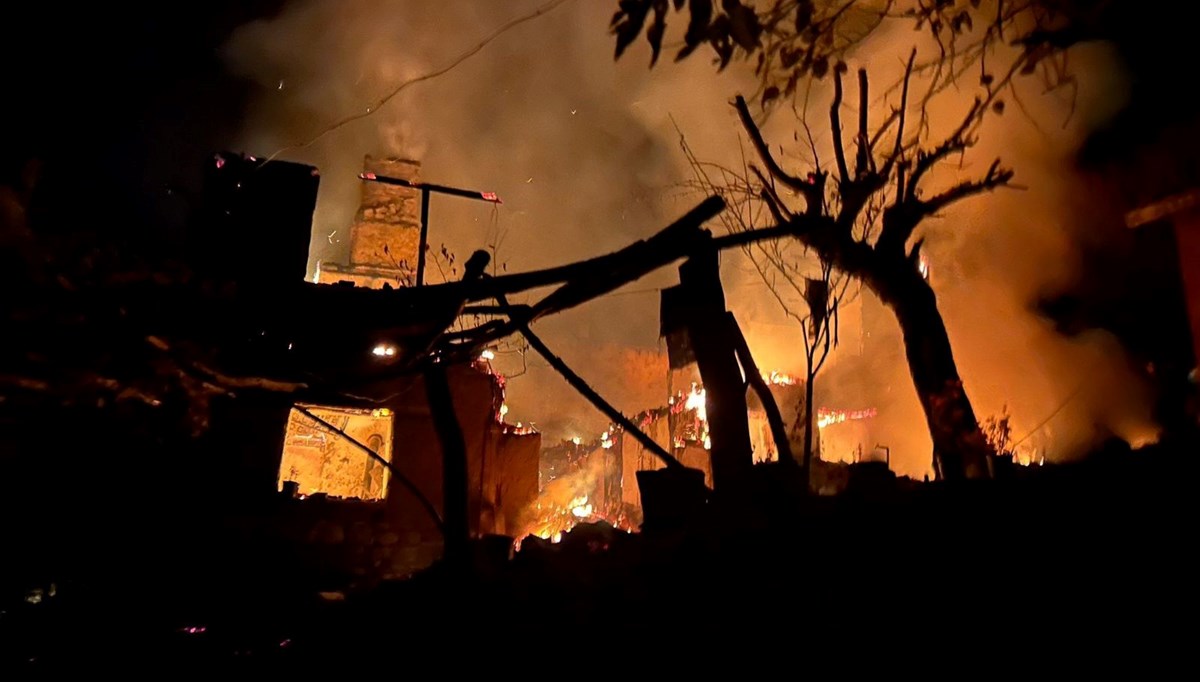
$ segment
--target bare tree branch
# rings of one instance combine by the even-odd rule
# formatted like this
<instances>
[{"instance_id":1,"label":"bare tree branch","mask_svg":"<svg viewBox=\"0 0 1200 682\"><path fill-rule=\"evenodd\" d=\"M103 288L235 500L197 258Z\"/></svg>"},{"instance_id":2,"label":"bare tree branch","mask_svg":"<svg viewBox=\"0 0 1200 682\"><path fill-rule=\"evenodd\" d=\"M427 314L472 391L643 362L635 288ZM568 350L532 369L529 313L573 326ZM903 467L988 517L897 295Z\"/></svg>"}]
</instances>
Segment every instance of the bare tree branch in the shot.
<instances>
[{"instance_id":1,"label":"bare tree branch","mask_svg":"<svg viewBox=\"0 0 1200 682\"><path fill-rule=\"evenodd\" d=\"M860 179L874 170L874 159L871 153L868 135L869 91L869 84L866 68L860 68L858 72L859 90L859 106L856 163L855 171L856 179Z\"/></svg>"},{"instance_id":2,"label":"bare tree branch","mask_svg":"<svg viewBox=\"0 0 1200 682\"><path fill-rule=\"evenodd\" d=\"M847 165L845 155L840 116L840 110L843 98L843 91L841 69L835 67L834 88L834 97L830 112L830 118L834 149L840 184L845 185L852 182Z\"/></svg>"},{"instance_id":3,"label":"bare tree branch","mask_svg":"<svg viewBox=\"0 0 1200 682\"><path fill-rule=\"evenodd\" d=\"M893 151L885 163L882 173L886 176L896 163L897 164L904 149L904 138L909 87L914 62L917 52L914 46L907 62L902 86L900 106L897 110L898 127ZM904 175L902 167L898 171L897 188L897 196L904 196ZM881 131L885 128L881 127Z\"/></svg>"},{"instance_id":4,"label":"bare tree branch","mask_svg":"<svg viewBox=\"0 0 1200 682\"><path fill-rule=\"evenodd\" d=\"M1008 184L1015 173L1010 169L1001 168L999 159L995 159L983 179L962 182L926 201L918 202L926 215L933 215L952 203L971 196L983 193Z\"/></svg>"},{"instance_id":5,"label":"bare tree branch","mask_svg":"<svg viewBox=\"0 0 1200 682\"><path fill-rule=\"evenodd\" d=\"M744 98L738 95L734 103L742 124L769 173L785 185L801 194L806 202L806 213L810 215L819 215L823 205L823 184L813 176L807 181L786 172L771 154L758 126L754 121Z\"/></svg>"},{"instance_id":6,"label":"bare tree branch","mask_svg":"<svg viewBox=\"0 0 1200 682\"><path fill-rule=\"evenodd\" d=\"M767 181L767 180L759 170L751 164L750 169L758 178L762 186L761 195L777 224L782 225L790 223L794 217L787 209L784 203L776 191L773 183Z\"/></svg>"},{"instance_id":7,"label":"bare tree branch","mask_svg":"<svg viewBox=\"0 0 1200 682\"><path fill-rule=\"evenodd\" d=\"M919 152L913 171L909 180L905 199L910 201L917 198L916 192L920 181L927 172L941 160L953 153L965 151L975 141L966 137L966 132L972 123L978 118L984 101L977 97L959 127L939 145L931 151L925 152Z\"/></svg>"}]
</instances>

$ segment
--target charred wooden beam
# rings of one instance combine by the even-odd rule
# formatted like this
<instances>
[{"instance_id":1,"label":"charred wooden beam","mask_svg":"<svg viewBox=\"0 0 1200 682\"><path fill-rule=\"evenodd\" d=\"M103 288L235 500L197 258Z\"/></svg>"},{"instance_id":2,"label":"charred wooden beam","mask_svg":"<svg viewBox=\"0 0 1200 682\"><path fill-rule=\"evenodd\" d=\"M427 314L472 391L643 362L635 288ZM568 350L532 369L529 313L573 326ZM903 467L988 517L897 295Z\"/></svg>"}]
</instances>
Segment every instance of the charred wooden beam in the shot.
<instances>
[{"instance_id":1,"label":"charred wooden beam","mask_svg":"<svg viewBox=\"0 0 1200 682\"><path fill-rule=\"evenodd\" d=\"M451 567L465 567L469 557L470 528L469 515L467 455L463 433L457 417L444 363L431 363L424 372L425 387L435 430L442 450L443 470L444 560Z\"/></svg>"},{"instance_id":2,"label":"charred wooden beam","mask_svg":"<svg viewBox=\"0 0 1200 682\"><path fill-rule=\"evenodd\" d=\"M777 448L779 462L794 464L795 459L790 447L787 429L776 401L754 360L745 337L732 313L726 313L727 322L732 334L736 352L743 369L747 384L754 390L762 405Z\"/></svg>"}]
</instances>

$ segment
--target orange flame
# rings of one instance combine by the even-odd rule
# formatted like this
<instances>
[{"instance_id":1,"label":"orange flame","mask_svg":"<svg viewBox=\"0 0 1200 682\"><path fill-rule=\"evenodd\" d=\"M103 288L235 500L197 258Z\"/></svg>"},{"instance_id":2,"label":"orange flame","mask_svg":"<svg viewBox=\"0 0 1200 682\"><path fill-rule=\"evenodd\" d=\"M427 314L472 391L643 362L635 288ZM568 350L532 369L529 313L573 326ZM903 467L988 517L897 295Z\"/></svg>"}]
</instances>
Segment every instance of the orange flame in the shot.
<instances>
[{"instance_id":1,"label":"orange flame","mask_svg":"<svg viewBox=\"0 0 1200 682\"><path fill-rule=\"evenodd\" d=\"M603 521L617 529L632 532L632 523L621 513L608 513L604 510L598 509L589 501L589 497L585 495L572 499L567 505L544 504L540 502L535 505L537 516L526 528L517 534L514 544L515 549L519 550L523 539L534 536L556 544L560 542L564 534L569 532L576 526L582 523L595 523Z\"/></svg>"},{"instance_id":2,"label":"orange flame","mask_svg":"<svg viewBox=\"0 0 1200 682\"><path fill-rule=\"evenodd\" d=\"M768 373L766 372L761 373L763 380L772 385L790 386L794 385L798 382L797 378L789 374L775 370Z\"/></svg>"},{"instance_id":3,"label":"orange flame","mask_svg":"<svg viewBox=\"0 0 1200 682\"><path fill-rule=\"evenodd\" d=\"M823 429L829 426L847 421L860 420L870 418L876 416L877 412L876 408L869 408L862 410L849 411L845 410L833 410L826 408L818 408L817 413L817 428Z\"/></svg>"}]
</instances>

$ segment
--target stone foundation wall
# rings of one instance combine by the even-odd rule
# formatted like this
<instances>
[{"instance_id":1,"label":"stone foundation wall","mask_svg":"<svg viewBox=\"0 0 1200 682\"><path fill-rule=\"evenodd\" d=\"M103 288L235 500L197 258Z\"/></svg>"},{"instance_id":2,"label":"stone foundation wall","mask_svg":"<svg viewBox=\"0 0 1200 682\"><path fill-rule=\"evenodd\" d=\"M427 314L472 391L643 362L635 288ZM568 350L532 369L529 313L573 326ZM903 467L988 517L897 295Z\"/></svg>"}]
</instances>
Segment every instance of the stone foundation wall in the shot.
<instances>
[{"instance_id":1,"label":"stone foundation wall","mask_svg":"<svg viewBox=\"0 0 1200 682\"><path fill-rule=\"evenodd\" d=\"M392 514L384 504L316 498L284 500L277 521L284 538L298 548L297 554L309 570L348 579L357 584L370 584L378 581L403 578L429 566L441 556L443 544L440 535Z\"/></svg>"},{"instance_id":2,"label":"stone foundation wall","mask_svg":"<svg viewBox=\"0 0 1200 682\"><path fill-rule=\"evenodd\" d=\"M327 263L321 262L318 267L316 281L322 284L337 284L343 282L349 282L358 287L377 289L382 289L388 286L394 289L413 285L415 281L415 262L410 269L391 269L367 267L346 266L333 263Z\"/></svg>"}]
</instances>

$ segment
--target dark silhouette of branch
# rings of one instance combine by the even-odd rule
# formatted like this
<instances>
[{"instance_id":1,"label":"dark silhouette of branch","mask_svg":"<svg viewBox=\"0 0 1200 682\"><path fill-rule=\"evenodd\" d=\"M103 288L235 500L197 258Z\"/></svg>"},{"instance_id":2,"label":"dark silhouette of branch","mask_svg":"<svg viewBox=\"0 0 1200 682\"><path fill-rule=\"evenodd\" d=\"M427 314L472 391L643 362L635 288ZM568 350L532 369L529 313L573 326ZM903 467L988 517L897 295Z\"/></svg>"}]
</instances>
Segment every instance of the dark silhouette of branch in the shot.
<instances>
[{"instance_id":1,"label":"dark silhouette of branch","mask_svg":"<svg viewBox=\"0 0 1200 682\"><path fill-rule=\"evenodd\" d=\"M979 180L962 182L926 201L920 202L926 216L935 214L947 206L962 199L989 191L1001 186L1007 185L1014 175L1013 170L1001 168L999 159L995 159L984 178Z\"/></svg>"},{"instance_id":2,"label":"dark silhouette of branch","mask_svg":"<svg viewBox=\"0 0 1200 682\"><path fill-rule=\"evenodd\" d=\"M896 137L892 153L886 161L882 172L886 176L899 161L904 149L904 138L909 88L913 67L917 51L913 48L908 59L903 80L900 105L896 112L898 119L898 125ZM901 163L901 167L897 168L897 196L904 196L904 170ZM885 128L881 127L881 131Z\"/></svg>"},{"instance_id":3,"label":"dark silhouette of branch","mask_svg":"<svg viewBox=\"0 0 1200 682\"><path fill-rule=\"evenodd\" d=\"M757 167L751 165L750 168L759 180L762 186L762 196L770 211L778 224L786 224L791 222L792 216L774 187L774 183L769 182Z\"/></svg>"},{"instance_id":4,"label":"dark silhouette of branch","mask_svg":"<svg viewBox=\"0 0 1200 682\"><path fill-rule=\"evenodd\" d=\"M823 183L818 181L815 175L806 180L787 173L774 158L750 112L745 99L739 95L735 100L735 108L743 125L757 153L764 164L769 174L791 189L801 194L806 201L806 214L816 215L821 212L823 204Z\"/></svg>"},{"instance_id":5,"label":"dark silhouette of branch","mask_svg":"<svg viewBox=\"0 0 1200 682\"><path fill-rule=\"evenodd\" d=\"M745 337L732 313L726 312L726 321L730 328L736 354L745 374L747 384L755 391L763 408L778 451L779 462L795 463L795 459L790 447L786 426L776 401L754 360Z\"/></svg>"},{"instance_id":6,"label":"dark silhouette of branch","mask_svg":"<svg viewBox=\"0 0 1200 682\"><path fill-rule=\"evenodd\" d=\"M869 83L866 69L860 68L858 72L859 90L859 108L856 165L855 171L857 180L874 170L874 160L871 152L868 134L869 93Z\"/></svg>"},{"instance_id":7,"label":"dark silhouette of branch","mask_svg":"<svg viewBox=\"0 0 1200 682\"><path fill-rule=\"evenodd\" d=\"M915 200L919 182L928 171L940 161L953 153L964 151L973 144L974 140L968 138L966 134L972 123L977 121L983 105L983 99L976 98L958 128L938 146L929 152L919 152L914 168L908 183L908 192L906 200Z\"/></svg>"},{"instance_id":8,"label":"dark silhouette of branch","mask_svg":"<svg viewBox=\"0 0 1200 682\"><path fill-rule=\"evenodd\" d=\"M850 184L851 179L847 165L845 155L840 115L840 110L843 98L842 73L841 68L835 68L834 82L835 92L830 111L831 129L836 162L839 175L840 186Z\"/></svg>"}]
</instances>

